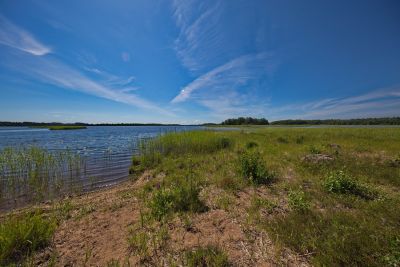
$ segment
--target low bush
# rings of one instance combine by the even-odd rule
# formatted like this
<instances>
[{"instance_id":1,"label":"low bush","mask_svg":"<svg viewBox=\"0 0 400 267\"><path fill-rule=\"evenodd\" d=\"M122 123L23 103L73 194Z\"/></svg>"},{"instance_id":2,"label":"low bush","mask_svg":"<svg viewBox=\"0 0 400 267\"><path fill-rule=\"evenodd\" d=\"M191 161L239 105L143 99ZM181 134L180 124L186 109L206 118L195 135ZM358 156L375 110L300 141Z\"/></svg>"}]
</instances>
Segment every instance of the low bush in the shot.
<instances>
[{"instance_id":1,"label":"low bush","mask_svg":"<svg viewBox=\"0 0 400 267\"><path fill-rule=\"evenodd\" d=\"M280 137L278 137L277 140L277 142L285 144L289 143L289 142L286 138Z\"/></svg>"},{"instance_id":2,"label":"low bush","mask_svg":"<svg viewBox=\"0 0 400 267\"><path fill-rule=\"evenodd\" d=\"M324 182L324 186L327 191L332 193L345 194L350 194L358 196L365 199L373 199L377 197L377 193L373 190L366 186L361 184L353 178L345 173L344 171L331 172Z\"/></svg>"},{"instance_id":3,"label":"low bush","mask_svg":"<svg viewBox=\"0 0 400 267\"><path fill-rule=\"evenodd\" d=\"M240 172L242 177L254 184L258 185L263 184L267 184L271 183L274 178L274 175L268 171L262 159L261 154L257 151L245 151L240 154L239 159Z\"/></svg>"},{"instance_id":4,"label":"low bush","mask_svg":"<svg viewBox=\"0 0 400 267\"><path fill-rule=\"evenodd\" d=\"M253 141L250 141L246 143L246 148L249 149L253 148L258 147L258 143L257 143Z\"/></svg>"},{"instance_id":5,"label":"low bush","mask_svg":"<svg viewBox=\"0 0 400 267\"><path fill-rule=\"evenodd\" d=\"M205 248L198 248L192 251L186 252L185 257L185 261L184 265L190 267L196 267L200 266L205 267L224 267L231 266L225 253L215 247L209 246Z\"/></svg>"},{"instance_id":6,"label":"low bush","mask_svg":"<svg viewBox=\"0 0 400 267\"><path fill-rule=\"evenodd\" d=\"M48 245L52 237L55 230L56 224L55 220L46 218L39 214L29 214L21 217L10 217L5 219L0 225L0 265L5 265L21 261L25 257L29 256L34 252Z\"/></svg>"},{"instance_id":7,"label":"low bush","mask_svg":"<svg viewBox=\"0 0 400 267\"><path fill-rule=\"evenodd\" d=\"M291 209L296 211L303 212L307 211L310 207L310 202L306 197L304 192L299 190L295 190L297 191L290 191L288 195L288 203Z\"/></svg>"},{"instance_id":8,"label":"low bush","mask_svg":"<svg viewBox=\"0 0 400 267\"><path fill-rule=\"evenodd\" d=\"M295 138L297 139L295 140L296 144L303 144L305 139L306 138L302 135Z\"/></svg>"},{"instance_id":9,"label":"low bush","mask_svg":"<svg viewBox=\"0 0 400 267\"><path fill-rule=\"evenodd\" d=\"M199 199L199 195L201 188L199 184L195 182L191 180L186 180L180 181L174 184L169 188L161 188L154 193L152 198L149 204L150 212L153 218L159 221L161 221L164 217L173 212L201 212L206 210L206 207L203 202Z\"/></svg>"},{"instance_id":10,"label":"low bush","mask_svg":"<svg viewBox=\"0 0 400 267\"><path fill-rule=\"evenodd\" d=\"M321 148L314 145L311 145L309 148L309 152L312 154L320 154L322 153L322 149Z\"/></svg>"}]
</instances>

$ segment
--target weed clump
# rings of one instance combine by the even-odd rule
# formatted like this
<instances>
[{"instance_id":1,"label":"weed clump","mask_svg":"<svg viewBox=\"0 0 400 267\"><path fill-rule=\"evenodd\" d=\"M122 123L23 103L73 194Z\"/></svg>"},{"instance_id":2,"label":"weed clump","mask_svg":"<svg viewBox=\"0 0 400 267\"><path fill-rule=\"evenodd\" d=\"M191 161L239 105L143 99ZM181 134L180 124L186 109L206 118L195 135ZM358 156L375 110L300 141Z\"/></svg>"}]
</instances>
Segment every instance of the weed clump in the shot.
<instances>
[{"instance_id":1,"label":"weed clump","mask_svg":"<svg viewBox=\"0 0 400 267\"><path fill-rule=\"evenodd\" d=\"M48 245L52 237L55 230L56 224L55 220L43 218L40 214L29 214L22 217L10 217L1 222L0 227L0 265L3 266L13 262L19 262L25 257L29 256L34 252Z\"/></svg>"},{"instance_id":2,"label":"weed clump","mask_svg":"<svg viewBox=\"0 0 400 267\"><path fill-rule=\"evenodd\" d=\"M258 147L258 143L257 143L253 141L250 141L246 143L246 148L249 149L253 148Z\"/></svg>"},{"instance_id":3,"label":"weed clump","mask_svg":"<svg viewBox=\"0 0 400 267\"><path fill-rule=\"evenodd\" d=\"M321 148L318 147L314 145L311 145L309 148L309 152L312 154L321 154L322 152Z\"/></svg>"},{"instance_id":4,"label":"weed clump","mask_svg":"<svg viewBox=\"0 0 400 267\"><path fill-rule=\"evenodd\" d=\"M263 184L267 184L271 183L274 178L274 174L269 172L266 167L264 162L262 161L261 154L257 151L246 151L241 154L239 158L240 166L240 172L243 178L257 185Z\"/></svg>"},{"instance_id":5,"label":"weed clump","mask_svg":"<svg viewBox=\"0 0 400 267\"><path fill-rule=\"evenodd\" d=\"M324 182L324 186L327 191L332 193L343 194L350 194L358 196L365 199L373 199L377 197L377 193L372 190L366 186L361 184L343 171L337 171L331 173Z\"/></svg>"},{"instance_id":6,"label":"weed clump","mask_svg":"<svg viewBox=\"0 0 400 267\"><path fill-rule=\"evenodd\" d=\"M299 212L303 212L307 211L310 207L310 202L306 197L304 191L298 190L294 191L290 191L288 195L288 202L291 209Z\"/></svg>"},{"instance_id":7,"label":"weed clump","mask_svg":"<svg viewBox=\"0 0 400 267\"><path fill-rule=\"evenodd\" d=\"M164 217L173 212L201 212L206 210L205 204L199 199L199 195L201 188L199 184L194 182L191 180L189 181L185 180L177 183L169 188L162 188L158 190L154 193L149 205L151 215L155 220L161 221Z\"/></svg>"},{"instance_id":8,"label":"weed clump","mask_svg":"<svg viewBox=\"0 0 400 267\"><path fill-rule=\"evenodd\" d=\"M216 247L209 246L205 248L198 248L192 251L186 252L185 257L185 266L192 267L202 266L205 267L226 267L232 265L229 263L227 255Z\"/></svg>"},{"instance_id":9,"label":"weed clump","mask_svg":"<svg viewBox=\"0 0 400 267\"><path fill-rule=\"evenodd\" d=\"M281 143L286 144L290 142L285 138L281 137L280 137L278 137L277 140L278 143Z\"/></svg>"}]
</instances>

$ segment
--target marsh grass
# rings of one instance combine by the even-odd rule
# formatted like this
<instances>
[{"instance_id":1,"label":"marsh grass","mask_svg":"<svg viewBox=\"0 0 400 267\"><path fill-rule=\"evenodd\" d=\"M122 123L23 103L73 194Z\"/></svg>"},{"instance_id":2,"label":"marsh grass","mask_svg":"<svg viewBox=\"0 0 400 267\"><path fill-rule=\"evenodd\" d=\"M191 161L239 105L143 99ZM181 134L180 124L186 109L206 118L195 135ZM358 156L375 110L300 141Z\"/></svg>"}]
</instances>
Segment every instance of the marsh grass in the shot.
<instances>
[{"instance_id":1,"label":"marsh grass","mask_svg":"<svg viewBox=\"0 0 400 267\"><path fill-rule=\"evenodd\" d=\"M83 171L83 160L78 156L68 151L54 152L48 152L47 150L36 147L20 148L13 148L9 147L0 150L0 199L4 200L12 198L18 198L22 196L26 201L38 201L56 196L63 192L76 190L79 185L79 179Z\"/></svg>"},{"instance_id":2,"label":"marsh grass","mask_svg":"<svg viewBox=\"0 0 400 267\"><path fill-rule=\"evenodd\" d=\"M177 157L185 155L191 155L212 153L220 150L229 148L233 146L233 140L224 136L220 133L211 131L188 131L190 132L168 133L159 137L141 142L139 149L139 156L135 156L133 159L133 163L130 171L132 174L140 172L147 168L153 167L159 164L164 157L168 156L173 157Z\"/></svg>"},{"instance_id":3,"label":"marsh grass","mask_svg":"<svg viewBox=\"0 0 400 267\"><path fill-rule=\"evenodd\" d=\"M25 258L29 256L34 252L48 245L52 237L55 230L56 224L55 220L50 218L46 218L39 213L35 214L29 214L18 217L15 216L9 217L0 223L0 265L4 266L8 264L22 261Z\"/></svg>"}]
</instances>

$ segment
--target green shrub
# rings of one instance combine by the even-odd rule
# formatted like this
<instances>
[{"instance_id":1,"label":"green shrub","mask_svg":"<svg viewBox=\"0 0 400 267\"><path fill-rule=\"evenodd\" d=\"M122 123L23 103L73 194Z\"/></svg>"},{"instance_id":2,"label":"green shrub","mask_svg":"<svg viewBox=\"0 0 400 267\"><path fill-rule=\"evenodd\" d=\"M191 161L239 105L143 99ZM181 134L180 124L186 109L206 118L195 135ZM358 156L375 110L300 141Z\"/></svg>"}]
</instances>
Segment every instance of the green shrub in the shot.
<instances>
[{"instance_id":1,"label":"green shrub","mask_svg":"<svg viewBox=\"0 0 400 267\"><path fill-rule=\"evenodd\" d=\"M345 194L350 194L355 195L361 197L365 199L373 199L377 197L377 193L372 190L366 186L361 184L343 171L337 171L331 173L324 182L324 186L327 191L332 193Z\"/></svg>"},{"instance_id":2,"label":"green shrub","mask_svg":"<svg viewBox=\"0 0 400 267\"><path fill-rule=\"evenodd\" d=\"M296 141L295 139L296 144L303 144L304 143L304 139L305 139L303 135L296 137Z\"/></svg>"},{"instance_id":3,"label":"green shrub","mask_svg":"<svg viewBox=\"0 0 400 267\"><path fill-rule=\"evenodd\" d=\"M322 150L318 147L314 145L311 145L309 148L309 152L312 154L321 154L322 152Z\"/></svg>"},{"instance_id":4,"label":"green shrub","mask_svg":"<svg viewBox=\"0 0 400 267\"><path fill-rule=\"evenodd\" d=\"M150 202L149 201L149 206L151 213L152 217L159 221L160 221L169 213L170 213L173 208L174 196L172 190L168 189L161 188L155 192Z\"/></svg>"},{"instance_id":5,"label":"green shrub","mask_svg":"<svg viewBox=\"0 0 400 267\"><path fill-rule=\"evenodd\" d=\"M277 142L286 144L290 142L285 138L281 137L278 137L277 140Z\"/></svg>"},{"instance_id":6,"label":"green shrub","mask_svg":"<svg viewBox=\"0 0 400 267\"><path fill-rule=\"evenodd\" d=\"M257 143L253 141L250 141L246 143L246 148L249 149L253 148L258 147L258 143Z\"/></svg>"},{"instance_id":7,"label":"green shrub","mask_svg":"<svg viewBox=\"0 0 400 267\"><path fill-rule=\"evenodd\" d=\"M200 266L205 267L222 267L231 266L225 253L215 247L209 246L205 248L198 248L194 250L185 253L185 266L192 267L196 267Z\"/></svg>"},{"instance_id":8,"label":"green shrub","mask_svg":"<svg viewBox=\"0 0 400 267\"><path fill-rule=\"evenodd\" d=\"M306 200L305 193L302 191L298 190L296 191L290 191L288 195L288 203L291 208L292 209L296 211L303 212L307 211L310 207L310 202L307 198Z\"/></svg>"},{"instance_id":9,"label":"green shrub","mask_svg":"<svg viewBox=\"0 0 400 267\"><path fill-rule=\"evenodd\" d=\"M242 177L257 185L262 184L268 184L272 182L274 175L268 171L262 159L261 154L257 151L246 151L242 152L239 158L240 164L240 170Z\"/></svg>"},{"instance_id":10,"label":"green shrub","mask_svg":"<svg viewBox=\"0 0 400 267\"><path fill-rule=\"evenodd\" d=\"M153 196L149 204L150 211L153 218L159 221L161 221L164 217L172 212L201 212L206 210L206 207L203 202L199 199L199 195L201 188L199 184L194 182L191 180L186 180L182 181L179 181L171 186L171 188L162 188L156 191Z\"/></svg>"},{"instance_id":11,"label":"green shrub","mask_svg":"<svg viewBox=\"0 0 400 267\"><path fill-rule=\"evenodd\" d=\"M5 219L0 225L0 265L5 265L9 263L21 261L25 257L29 256L34 252L48 245L54 233L56 225L55 220L45 218L39 214L31 214L20 217L10 217Z\"/></svg>"}]
</instances>

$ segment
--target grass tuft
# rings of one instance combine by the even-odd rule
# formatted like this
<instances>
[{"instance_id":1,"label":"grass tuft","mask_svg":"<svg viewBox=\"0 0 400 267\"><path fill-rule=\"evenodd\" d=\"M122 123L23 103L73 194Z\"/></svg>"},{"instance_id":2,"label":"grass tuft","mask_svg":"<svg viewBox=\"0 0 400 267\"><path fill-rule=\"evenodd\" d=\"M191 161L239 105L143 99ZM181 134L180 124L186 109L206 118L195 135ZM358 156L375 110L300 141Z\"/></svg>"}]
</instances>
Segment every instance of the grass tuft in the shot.
<instances>
[{"instance_id":1,"label":"grass tuft","mask_svg":"<svg viewBox=\"0 0 400 267\"><path fill-rule=\"evenodd\" d=\"M209 246L205 248L198 248L192 251L187 252L185 255L185 266L192 267L202 266L205 267L224 267L231 266L225 253L215 247Z\"/></svg>"},{"instance_id":2,"label":"grass tuft","mask_svg":"<svg viewBox=\"0 0 400 267\"><path fill-rule=\"evenodd\" d=\"M290 191L288 195L288 202L291 209L299 212L303 212L307 211L310 207L310 202L306 197L304 191L298 190L294 191Z\"/></svg>"},{"instance_id":3,"label":"grass tuft","mask_svg":"<svg viewBox=\"0 0 400 267\"><path fill-rule=\"evenodd\" d=\"M274 178L274 174L269 172L266 167L262 159L261 154L257 151L245 151L240 154L239 158L240 166L240 172L243 178L247 180L256 185L267 184L271 183Z\"/></svg>"},{"instance_id":4,"label":"grass tuft","mask_svg":"<svg viewBox=\"0 0 400 267\"><path fill-rule=\"evenodd\" d=\"M179 180L173 185L169 188L161 188L155 191L149 205L151 216L155 219L159 221L163 220L163 218L170 214L174 212L201 212L207 209L204 203L199 199L199 195L201 188L199 184L191 179L186 179L182 180Z\"/></svg>"},{"instance_id":5,"label":"grass tuft","mask_svg":"<svg viewBox=\"0 0 400 267\"><path fill-rule=\"evenodd\" d=\"M332 193L343 194L350 194L358 196L365 199L373 199L377 197L377 193L372 190L366 186L361 184L353 178L345 173L344 171L338 171L332 172L330 174L324 182L324 186L327 191Z\"/></svg>"},{"instance_id":6,"label":"grass tuft","mask_svg":"<svg viewBox=\"0 0 400 267\"><path fill-rule=\"evenodd\" d=\"M39 214L35 214L33 215L25 215L22 217L10 217L5 219L0 225L0 265L5 265L14 262L19 262L30 255L34 252L48 245L52 237L55 230L56 224L55 220L45 218Z\"/></svg>"}]
</instances>

